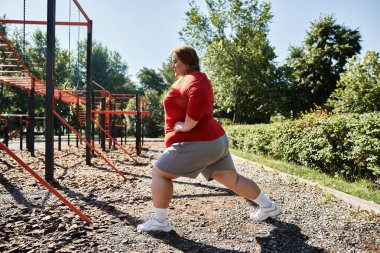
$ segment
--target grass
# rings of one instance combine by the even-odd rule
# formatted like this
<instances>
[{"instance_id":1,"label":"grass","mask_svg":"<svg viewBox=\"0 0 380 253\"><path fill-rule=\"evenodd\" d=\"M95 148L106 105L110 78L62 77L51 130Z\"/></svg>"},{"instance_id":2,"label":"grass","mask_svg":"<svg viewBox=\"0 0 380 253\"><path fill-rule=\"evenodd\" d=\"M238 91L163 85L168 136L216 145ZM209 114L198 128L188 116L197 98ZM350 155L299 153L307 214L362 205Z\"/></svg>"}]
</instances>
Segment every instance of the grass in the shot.
<instances>
[{"instance_id":1,"label":"grass","mask_svg":"<svg viewBox=\"0 0 380 253\"><path fill-rule=\"evenodd\" d=\"M263 164L276 170L295 176L319 183L319 184L366 200L373 201L378 204L380 204L380 189L376 189L374 183L368 180L363 179L353 182L349 182L341 178L328 175L317 170L294 164L288 163L283 161L275 160L266 156L248 153L242 151L231 149L231 153L235 155L239 156L258 163Z\"/></svg>"}]
</instances>

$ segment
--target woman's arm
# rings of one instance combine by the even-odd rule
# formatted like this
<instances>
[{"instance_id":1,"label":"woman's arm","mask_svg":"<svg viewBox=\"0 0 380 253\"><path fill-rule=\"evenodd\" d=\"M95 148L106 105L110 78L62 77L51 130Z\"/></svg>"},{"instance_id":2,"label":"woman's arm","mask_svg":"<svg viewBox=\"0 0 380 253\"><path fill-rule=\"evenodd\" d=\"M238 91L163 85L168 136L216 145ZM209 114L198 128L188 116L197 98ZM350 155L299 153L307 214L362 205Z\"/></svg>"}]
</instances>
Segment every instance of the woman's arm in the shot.
<instances>
[{"instance_id":1,"label":"woman's arm","mask_svg":"<svg viewBox=\"0 0 380 253\"><path fill-rule=\"evenodd\" d=\"M200 121L196 121L191 118L187 115L186 116L185 122L179 122L175 123L174 128L175 131L178 132L187 132L194 128L197 124Z\"/></svg>"}]
</instances>

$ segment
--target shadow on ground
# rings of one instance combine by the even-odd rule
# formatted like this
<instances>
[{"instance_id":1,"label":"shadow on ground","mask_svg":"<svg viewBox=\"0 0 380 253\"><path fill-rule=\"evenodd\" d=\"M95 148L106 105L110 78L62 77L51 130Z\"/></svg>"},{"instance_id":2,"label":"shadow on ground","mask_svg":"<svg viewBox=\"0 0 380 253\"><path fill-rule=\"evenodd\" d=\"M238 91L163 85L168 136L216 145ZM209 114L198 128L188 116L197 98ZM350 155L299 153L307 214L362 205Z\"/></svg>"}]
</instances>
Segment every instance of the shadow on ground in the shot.
<instances>
[{"instance_id":1,"label":"shadow on ground","mask_svg":"<svg viewBox=\"0 0 380 253\"><path fill-rule=\"evenodd\" d=\"M309 237L301 233L301 229L297 225L280 221L273 219L267 219L265 222L274 226L274 228L268 236L262 237L256 237L256 242L260 245L262 253L273 252L290 252L294 253L301 252L326 252L324 249L312 246L307 243Z\"/></svg>"}]
</instances>

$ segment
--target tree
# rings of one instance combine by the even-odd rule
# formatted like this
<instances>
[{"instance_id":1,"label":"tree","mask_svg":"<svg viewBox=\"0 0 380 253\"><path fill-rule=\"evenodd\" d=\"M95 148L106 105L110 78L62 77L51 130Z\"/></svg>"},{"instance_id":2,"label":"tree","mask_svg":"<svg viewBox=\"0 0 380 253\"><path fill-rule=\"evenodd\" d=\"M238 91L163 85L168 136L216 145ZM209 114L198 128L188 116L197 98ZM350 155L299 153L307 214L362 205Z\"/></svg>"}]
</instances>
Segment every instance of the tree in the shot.
<instances>
[{"instance_id":1,"label":"tree","mask_svg":"<svg viewBox=\"0 0 380 253\"><path fill-rule=\"evenodd\" d=\"M8 25L3 23L0 23L0 33L1 33L5 36L7 36L8 30ZM0 19L7 19L6 15L4 13L1 17L0 15Z\"/></svg>"},{"instance_id":2,"label":"tree","mask_svg":"<svg viewBox=\"0 0 380 253\"><path fill-rule=\"evenodd\" d=\"M160 75L162 76L165 82L167 87L170 87L175 83L176 79L175 74L173 70L171 57L169 57L162 65L162 66L159 70Z\"/></svg>"},{"instance_id":3,"label":"tree","mask_svg":"<svg viewBox=\"0 0 380 253\"><path fill-rule=\"evenodd\" d=\"M293 93L293 98L296 97L299 101L294 110L296 112L307 110L316 106L322 106L335 89L341 73L345 72L345 64L351 57L359 53L361 49L360 43L361 37L358 29L351 29L345 26L337 24L333 15L320 17L317 21L311 22L311 26L308 32L303 47L290 47L290 55L287 60L286 65L291 69L288 77L290 89Z\"/></svg>"},{"instance_id":4,"label":"tree","mask_svg":"<svg viewBox=\"0 0 380 253\"><path fill-rule=\"evenodd\" d=\"M38 29L32 34L32 41L29 46L28 42L26 53L26 64L28 65L31 72L35 77L41 80L45 80L46 76L46 56L47 52L46 43L47 34ZM73 60L69 56L69 52L65 49L60 48L59 42L56 38L55 47L55 72L54 74L56 87L57 86L64 89L70 89L75 86L71 83L72 73L69 62ZM17 34L13 37L17 38Z\"/></svg>"},{"instance_id":5,"label":"tree","mask_svg":"<svg viewBox=\"0 0 380 253\"><path fill-rule=\"evenodd\" d=\"M379 53L372 51L367 52L362 60L357 56L353 56L351 60L347 64L347 72L343 73L337 85L337 89L332 94L327 104L333 107L338 111L347 112L365 113L370 112L380 111L380 60Z\"/></svg>"},{"instance_id":6,"label":"tree","mask_svg":"<svg viewBox=\"0 0 380 253\"><path fill-rule=\"evenodd\" d=\"M145 67L143 67L137 74L137 78L138 78L141 85L143 91L150 89L156 90L158 93L160 96L167 87L167 85L159 73L152 69L149 69Z\"/></svg>"},{"instance_id":7,"label":"tree","mask_svg":"<svg viewBox=\"0 0 380 253\"><path fill-rule=\"evenodd\" d=\"M240 122L243 116L254 116L258 118L268 118L274 107L272 92L276 88L275 77L275 67L273 61L275 57L274 49L270 46L267 36L269 31L268 25L272 17L270 10L272 5L268 2L261 3L257 0L206 0L209 12L207 16L201 13L194 1L190 2L190 11L186 12L187 17L185 26L180 33L182 40L200 49L203 63L213 84L216 104L221 111L233 112L233 119L235 123Z\"/></svg>"},{"instance_id":8,"label":"tree","mask_svg":"<svg viewBox=\"0 0 380 253\"><path fill-rule=\"evenodd\" d=\"M128 72L128 66L119 53L115 51L111 51L100 42L94 41L92 49L92 80L100 84L105 88L112 93L130 93L136 91L136 86L127 74ZM79 49L79 54L81 57L74 62L73 72L74 78L78 84L85 85L86 81L86 72L87 64L86 60L87 48L87 41L84 40L78 43Z\"/></svg>"},{"instance_id":9,"label":"tree","mask_svg":"<svg viewBox=\"0 0 380 253\"><path fill-rule=\"evenodd\" d=\"M148 101L148 102L144 108L144 110L146 110L150 112L150 114L143 119L144 125L144 135L148 137L156 137L163 136L164 134L164 111L160 96L158 90L148 89L146 90L145 91L145 96L144 96Z\"/></svg>"}]
</instances>

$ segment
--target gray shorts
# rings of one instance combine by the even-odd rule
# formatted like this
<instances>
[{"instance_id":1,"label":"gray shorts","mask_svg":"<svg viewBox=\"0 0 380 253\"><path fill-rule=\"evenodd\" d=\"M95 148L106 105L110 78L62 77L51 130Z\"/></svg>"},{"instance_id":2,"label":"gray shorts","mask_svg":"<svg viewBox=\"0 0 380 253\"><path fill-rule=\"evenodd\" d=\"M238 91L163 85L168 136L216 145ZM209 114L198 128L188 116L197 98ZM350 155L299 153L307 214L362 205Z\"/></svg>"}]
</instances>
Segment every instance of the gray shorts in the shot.
<instances>
[{"instance_id":1,"label":"gray shorts","mask_svg":"<svg viewBox=\"0 0 380 253\"><path fill-rule=\"evenodd\" d=\"M219 138L211 141L204 141L184 142L174 143L163 152L155 164L156 167L165 172L178 176L182 176L192 178L196 178L200 173L208 180L212 180L212 176L216 171L229 170L236 170L228 148L229 144L226 134Z\"/></svg>"}]
</instances>

